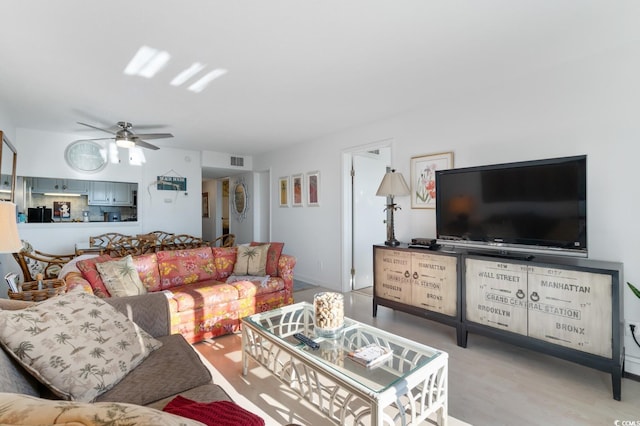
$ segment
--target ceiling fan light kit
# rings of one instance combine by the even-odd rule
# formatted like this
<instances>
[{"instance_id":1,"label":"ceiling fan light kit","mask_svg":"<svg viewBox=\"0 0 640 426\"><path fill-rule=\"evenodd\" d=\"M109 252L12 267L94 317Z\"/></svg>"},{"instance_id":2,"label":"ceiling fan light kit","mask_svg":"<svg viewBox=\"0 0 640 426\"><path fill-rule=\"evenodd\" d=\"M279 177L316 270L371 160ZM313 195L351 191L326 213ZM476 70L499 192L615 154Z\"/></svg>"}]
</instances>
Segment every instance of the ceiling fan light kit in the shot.
<instances>
[{"instance_id":1,"label":"ceiling fan light kit","mask_svg":"<svg viewBox=\"0 0 640 426\"><path fill-rule=\"evenodd\" d=\"M170 138L174 136L170 133L160 133L136 134L133 130L133 126L130 122L120 121L114 127L107 129L84 123L78 122L80 124L101 131L112 134L114 137L106 138L102 138L88 139L91 140L98 140L111 139L115 140L117 146L125 148L132 148L137 146L143 148L158 150L158 147L143 140L143 139L151 139Z\"/></svg>"},{"instance_id":2,"label":"ceiling fan light kit","mask_svg":"<svg viewBox=\"0 0 640 426\"><path fill-rule=\"evenodd\" d=\"M125 137L122 138L116 137L115 142L116 140L116 144L118 147L127 148L131 148L135 147L135 142Z\"/></svg>"}]
</instances>

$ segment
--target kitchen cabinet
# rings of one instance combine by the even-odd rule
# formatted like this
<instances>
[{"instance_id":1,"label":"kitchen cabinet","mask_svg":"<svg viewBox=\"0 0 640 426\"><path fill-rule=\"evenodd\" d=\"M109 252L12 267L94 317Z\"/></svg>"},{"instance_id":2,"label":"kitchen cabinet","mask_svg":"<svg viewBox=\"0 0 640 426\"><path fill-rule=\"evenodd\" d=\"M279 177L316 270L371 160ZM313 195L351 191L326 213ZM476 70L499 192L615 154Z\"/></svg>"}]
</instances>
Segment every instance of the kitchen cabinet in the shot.
<instances>
[{"instance_id":1,"label":"kitchen cabinet","mask_svg":"<svg viewBox=\"0 0 640 426\"><path fill-rule=\"evenodd\" d=\"M12 176L3 174L1 175L0 176L0 189L5 190L10 190L11 188L11 182Z\"/></svg>"},{"instance_id":2,"label":"kitchen cabinet","mask_svg":"<svg viewBox=\"0 0 640 426\"><path fill-rule=\"evenodd\" d=\"M0 200L8 200L10 199L11 191L12 186L11 183L12 176L3 174L0 177Z\"/></svg>"},{"instance_id":3,"label":"kitchen cabinet","mask_svg":"<svg viewBox=\"0 0 640 426\"><path fill-rule=\"evenodd\" d=\"M89 186L89 181L66 179L44 178L31 178L31 191L34 193L56 193L87 194Z\"/></svg>"},{"instance_id":4,"label":"kitchen cabinet","mask_svg":"<svg viewBox=\"0 0 640 426\"><path fill-rule=\"evenodd\" d=\"M112 206L133 206L133 193L131 184L127 183L94 181L90 183L88 202L89 205Z\"/></svg>"}]
</instances>

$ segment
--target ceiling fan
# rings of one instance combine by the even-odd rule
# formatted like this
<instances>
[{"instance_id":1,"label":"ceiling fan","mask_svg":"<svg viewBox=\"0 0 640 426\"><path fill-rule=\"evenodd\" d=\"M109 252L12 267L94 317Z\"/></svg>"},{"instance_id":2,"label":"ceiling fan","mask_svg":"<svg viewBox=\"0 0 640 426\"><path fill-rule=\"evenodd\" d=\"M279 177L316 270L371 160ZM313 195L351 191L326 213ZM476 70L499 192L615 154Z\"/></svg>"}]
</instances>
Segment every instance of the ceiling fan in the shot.
<instances>
[{"instance_id":1,"label":"ceiling fan","mask_svg":"<svg viewBox=\"0 0 640 426\"><path fill-rule=\"evenodd\" d=\"M158 147L143 140L144 139L156 139L173 137L172 133L151 133L143 134L134 132L132 123L121 121L117 123L117 124L106 129L80 122L78 124L112 134L114 136L107 138L100 138L88 139L91 140L99 140L114 139L118 146L126 148L130 148L137 146L154 150L158 150ZM139 126L139 128L148 127L150 126Z\"/></svg>"}]
</instances>

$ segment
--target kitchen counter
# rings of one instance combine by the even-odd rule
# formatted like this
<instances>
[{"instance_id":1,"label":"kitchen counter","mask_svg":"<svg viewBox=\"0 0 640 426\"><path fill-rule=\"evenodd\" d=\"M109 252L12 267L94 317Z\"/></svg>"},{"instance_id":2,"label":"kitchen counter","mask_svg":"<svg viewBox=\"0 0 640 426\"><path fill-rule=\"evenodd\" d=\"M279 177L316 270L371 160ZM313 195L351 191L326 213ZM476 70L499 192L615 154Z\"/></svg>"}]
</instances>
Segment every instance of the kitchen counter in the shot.
<instances>
[{"instance_id":1,"label":"kitchen counter","mask_svg":"<svg viewBox=\"0 0 640 426\"><path fill-rule=\"evenodd\" d=\"M79 221L72 221L66 220L62 221L42 222L26 222L18 223L19 226L43 225L60 224L71 224L73 225L80 224L103 223L101 224L110 223L114 224L119 223L137 223L138 221L134 219L134 220L125 219L120 221L112 222L107 222L103 220L90 220L89 222Z\"/></svg>"}]
</instances>

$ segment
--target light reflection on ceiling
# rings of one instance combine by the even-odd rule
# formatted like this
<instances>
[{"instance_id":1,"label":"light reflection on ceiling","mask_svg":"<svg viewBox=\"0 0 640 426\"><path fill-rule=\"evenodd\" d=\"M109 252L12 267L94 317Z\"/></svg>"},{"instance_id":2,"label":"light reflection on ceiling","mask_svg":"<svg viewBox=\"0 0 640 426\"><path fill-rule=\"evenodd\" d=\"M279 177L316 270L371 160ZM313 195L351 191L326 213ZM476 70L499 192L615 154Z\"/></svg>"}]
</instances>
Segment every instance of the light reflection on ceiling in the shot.
<instances>
[{"instance_id":1,"label":"light reflection on ceiling","mask_svg":"<svg viewBox=\"0 0 640 426\"><path fill-rule=\"evenodd\" d=\"M124 69L124 74L133 76L137 76L147 78L152 78L164 68L165 68L171 58L170 53L148 46L142 45ZM182 71L171 80L169 84L175 87L179 87L195 77L206 69L207 65L199 62L195 62ZM215 68L202 76L188 86L186 89L194 93L200 93L214 80L220 77L229 71L222 68Z\"/></svg>"},{"instance_id":2,"label":"light reflection on ceiling","mask_svg":"<svg viewBox=\"0 0 640 426\"><path fill-rule=\"evenodd\" d=\"M142 46L130 61L123 72L127 75L138 76L148 78L152 78L163 68L167 65L171 57L168 52L159 50L148 46Z\"/></svg>"}]
</instances>

